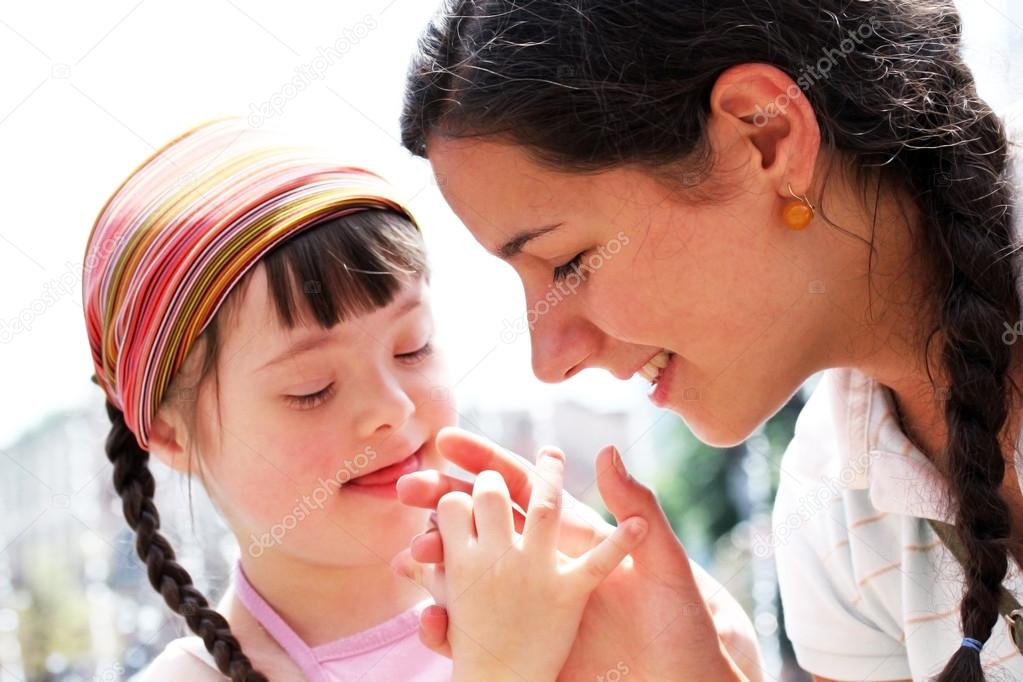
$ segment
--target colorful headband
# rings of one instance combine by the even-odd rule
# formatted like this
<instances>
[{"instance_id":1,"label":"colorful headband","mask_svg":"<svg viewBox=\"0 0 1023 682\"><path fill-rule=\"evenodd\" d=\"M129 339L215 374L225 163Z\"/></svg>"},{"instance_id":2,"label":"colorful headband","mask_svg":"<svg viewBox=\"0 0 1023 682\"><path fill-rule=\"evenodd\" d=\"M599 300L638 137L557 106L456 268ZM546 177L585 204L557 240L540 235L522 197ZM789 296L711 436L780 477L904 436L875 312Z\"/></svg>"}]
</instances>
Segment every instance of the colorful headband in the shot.
<instances>
[{"instance_id":1,"label":"colorful headband","mask_svg":"<svg viewBox=\"0 0 1023 682\"><path fill-rule=\"evenodd\" d=\"M415 224L415 219L386 181L368 170L342 165L317 156L313 150L295 145L270 132L248 128L240 118L214 120L184 133L151 156L117 189L100 212L88 240L83 271L83 304L96 377L110 401L124 413L125 421L143 449L149 450L150 425L168 384L233 287L266 252L303 229L329 219L368 209L386 209L401 213Z\"/></svg>"}]
</instances>

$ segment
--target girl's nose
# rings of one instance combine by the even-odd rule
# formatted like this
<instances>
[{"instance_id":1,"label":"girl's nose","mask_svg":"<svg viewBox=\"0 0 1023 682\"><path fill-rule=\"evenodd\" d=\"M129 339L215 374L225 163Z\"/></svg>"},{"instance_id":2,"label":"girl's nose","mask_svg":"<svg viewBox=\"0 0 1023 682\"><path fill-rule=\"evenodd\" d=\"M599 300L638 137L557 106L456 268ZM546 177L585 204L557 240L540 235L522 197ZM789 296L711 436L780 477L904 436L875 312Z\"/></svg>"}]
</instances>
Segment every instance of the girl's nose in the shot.
<instances>
[{"instance_id":1,"label":"girl's nose","mask_svg":"<svg viewBox=\"0 0 1023 682\"><path fill-rule=\"evenodd\" d=\"M397 377L385 371L368 375L362 401L362 409L357 426L360 436L367 439L376 435L384 435L402 427L415 412L415 404Z\"/></svg>"}]
</instances>

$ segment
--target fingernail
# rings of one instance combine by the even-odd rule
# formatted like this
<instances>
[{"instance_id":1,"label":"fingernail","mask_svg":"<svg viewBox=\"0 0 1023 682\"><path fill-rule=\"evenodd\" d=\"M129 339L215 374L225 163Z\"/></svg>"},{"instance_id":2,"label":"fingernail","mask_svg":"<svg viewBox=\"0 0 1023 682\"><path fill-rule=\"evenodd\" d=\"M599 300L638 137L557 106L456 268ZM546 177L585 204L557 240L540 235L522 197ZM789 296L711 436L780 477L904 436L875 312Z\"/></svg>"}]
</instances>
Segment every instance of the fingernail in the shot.
<instances>
[{"instance_id":1,"label":"fingernail","mask_svg":"<svg viewBox=\"0 0 1023 682\"><path fill-rule=\"evenodd\" d=\"M564 453L557 449L548 446L544 446L541 450L541 454L542 456L555 458L564 461Z\"/></svg>"},{"instance_id":2,"label":"fingernail","mask_svg":"<svg viewBox=\"0 0 1023 682\"><path fill-rule=\"evenodd\" d=\"M645 520L641 518L630 520L630 525L626 532L633 538L638 538L645 534L647 528L647 524Z\"/></svg>"},{"instance_id":3,"label":"fingernail","mask_svg":"<svg viewBox=\"0 0 1023 682\"><path fill-rule=\"evenodd\" d=\"M617 447L612 446L613 450L613 464L621 476L626 477L629 475L625 467L624 462L617 448Z\"/></svg>"},{"instance_id":4,"label":"fingernail","mask_svg":"<svg viewBox=\"0 0 1023 682\"><path fill-rule=\"evenodd\" d=\"M393 573L400 577L411 578L411 576L405 569L404 563L399 559L390 561L390 567Z\"/></svg>"}]
</instances>

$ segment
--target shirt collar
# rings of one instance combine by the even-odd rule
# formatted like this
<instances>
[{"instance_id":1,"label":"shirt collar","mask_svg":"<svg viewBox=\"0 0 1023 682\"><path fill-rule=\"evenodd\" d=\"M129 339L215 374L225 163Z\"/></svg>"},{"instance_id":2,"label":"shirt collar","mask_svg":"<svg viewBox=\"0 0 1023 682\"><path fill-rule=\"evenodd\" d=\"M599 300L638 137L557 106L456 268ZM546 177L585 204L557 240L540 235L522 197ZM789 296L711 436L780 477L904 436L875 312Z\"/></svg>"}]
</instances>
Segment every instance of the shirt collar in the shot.
<instances>
[{"instance_id":1,"label":"shirt collar","mask_svg":"<svg viewBox=\"0 0 1023 682\"><path fill-rule=\"evenodd\" d=\"M866 373L845 367L835 379L839 393L836 405L844 406L847 434L843 465L850 471L844 474L848 488L867 490L873 507L880 511L950 522L954 521L955 502L950 498L947 484L931 461L912 443L901 429L896 416L891 391Z\"/></svg>"}]
</instances>

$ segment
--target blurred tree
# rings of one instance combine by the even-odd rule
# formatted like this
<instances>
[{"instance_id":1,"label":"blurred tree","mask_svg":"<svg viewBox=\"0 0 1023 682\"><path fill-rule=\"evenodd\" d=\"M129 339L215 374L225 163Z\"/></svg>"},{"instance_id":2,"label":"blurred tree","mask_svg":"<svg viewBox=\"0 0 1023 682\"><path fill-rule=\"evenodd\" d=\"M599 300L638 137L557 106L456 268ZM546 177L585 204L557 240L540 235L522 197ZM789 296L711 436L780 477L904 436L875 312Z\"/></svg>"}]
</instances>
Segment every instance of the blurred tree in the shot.
<instances>
[{"instance_id":1,"label":"blurred tree","mask_svg":"<svg viewBox=\"0 0 1023 682\"><path fill-rule=\"evenodd\" d=\"M63 668L79 659L89 660L91 650L87 606L81 595L81 576L72 572L67 561L62 561L60 556L54 556L53 547L44 542L38 542L26 550L25 588L30 595L31 603L19 615L19 638L22 651L24 668L30 679L51 679L52 674L60 673Z\"/></svg>"},{"instance_id":2,"label":"blurred tree","mask_svg":"<svg viewBox=\"0 0 1023 682\"><path fill-rule=\"evenodd\" d=\"M692 558L705 567L731 592L753 618L768 665L774 660L785 680L808 680L796 667L791 645L784 634L784 620L773 571L773 556L757 557L753 555L751 529L757 524L765 524L777 490L782 455L793 435L797 416L805 404L805 392L799 391L748 441L729 448L716 448L700 442L680 419L673 422L660 439L659 451L666 453L665 464L655 482L661 503L674 530L682 540ZM772 586L767 595L754 587L758 584ZM766 457L767 462L750 462L750 458ZM755 439L758 447L750 447ZM751 481L751 475L761 479Z\"/></svg>"}]
</instances>

